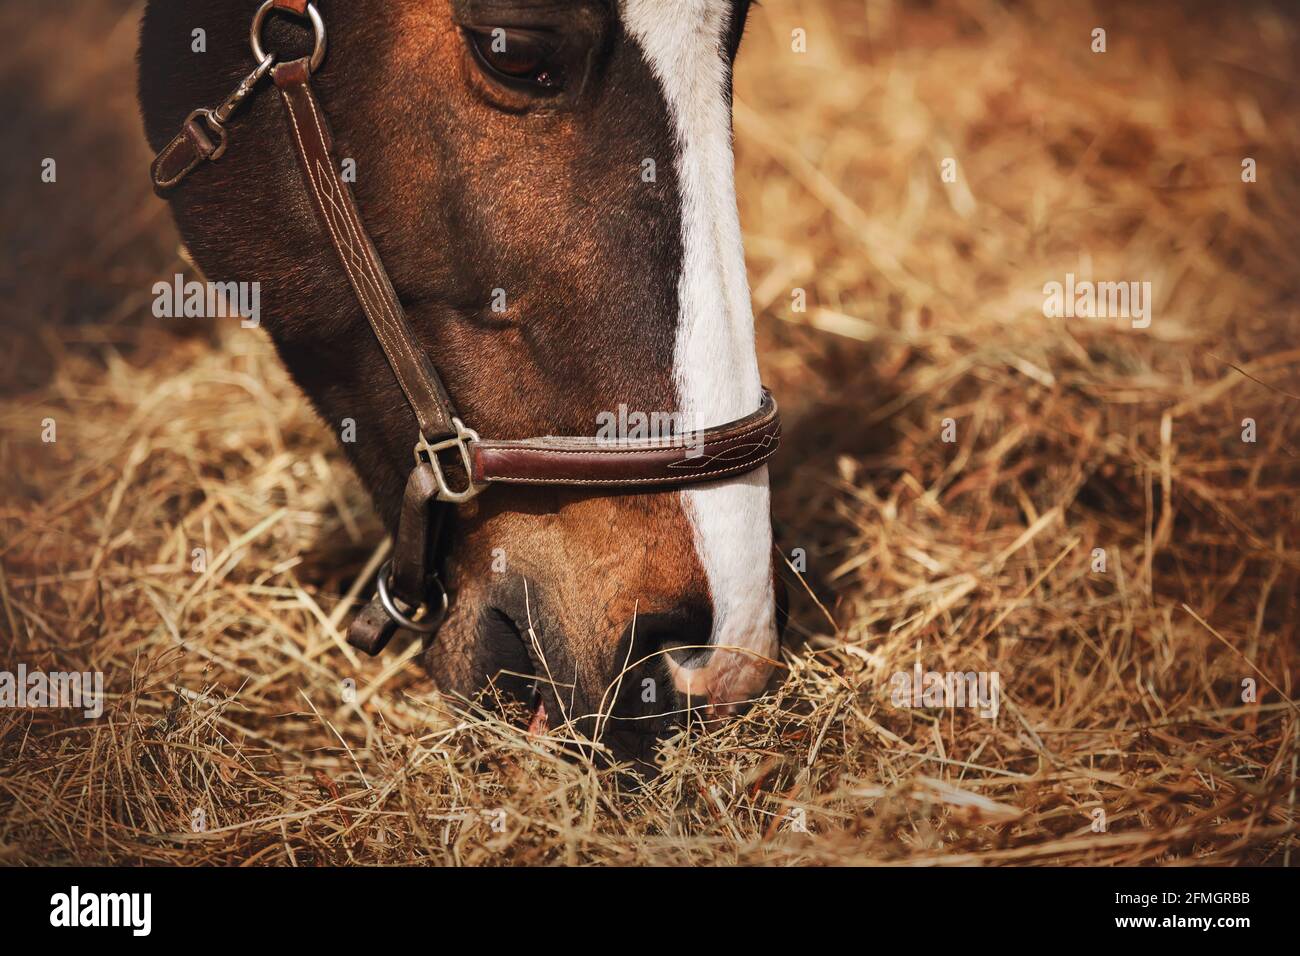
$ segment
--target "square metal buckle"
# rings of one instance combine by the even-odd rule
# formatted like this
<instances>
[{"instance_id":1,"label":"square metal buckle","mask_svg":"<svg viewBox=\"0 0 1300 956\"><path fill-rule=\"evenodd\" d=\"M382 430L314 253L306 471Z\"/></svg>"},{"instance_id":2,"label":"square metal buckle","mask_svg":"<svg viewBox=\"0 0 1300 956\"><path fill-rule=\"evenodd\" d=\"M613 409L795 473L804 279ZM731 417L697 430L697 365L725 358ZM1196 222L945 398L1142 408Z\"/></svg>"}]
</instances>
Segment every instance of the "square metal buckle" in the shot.
<instances>
[{"instance_id":1,"label":"square metal buckle","mask_svg":"<svg viewBox=\"0 0 1300 956\"><path fill-rule=\"evenodd\" d=\"M487 485L472 482L472 463L468 442L480 440L477 432L465 426L461 419L453 417L452 422L457 431L456 436L431 444L422 434L414 449L417 462L427 461L432 467L438 488L437 500L445 502L460 503L470 500L482 491ZM453 447L457 449L467 476L466 488L458 490L450 487L438 457L439 453Z\"/></svg>"}]
</instances>

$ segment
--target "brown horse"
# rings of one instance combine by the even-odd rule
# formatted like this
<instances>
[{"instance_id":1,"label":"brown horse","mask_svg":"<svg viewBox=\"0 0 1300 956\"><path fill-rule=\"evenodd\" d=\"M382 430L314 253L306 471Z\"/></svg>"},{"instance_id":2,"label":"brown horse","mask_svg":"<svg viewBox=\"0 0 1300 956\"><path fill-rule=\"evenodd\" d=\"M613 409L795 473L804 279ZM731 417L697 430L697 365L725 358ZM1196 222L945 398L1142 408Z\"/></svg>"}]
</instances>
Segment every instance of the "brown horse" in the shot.
<instances>
[{"instance_id":1,"label":"brown horse","mask_svg":"<svg viewBox=\"0 0 1300 956\"><path fill-rule=\"evenodd\" d=\"M688 431L740 418L759 407L761 392L733 179L730 106L731 74L750 0L321 0L329 31L328 56L312 83L333 129L337 155L356 172L350 188L423 350L431 355L466 421L497 438L594 433L601 421L667 414ZM614 707L616 751L634 752L664 717L698 703L725 714L762 692L772 673L778 638L767 471L763 469L684 489L616 495L562 487L496 487L457 510L442 575L454 597L448 617L425 651L427 670L443 690L470 697L490 683L526 701L536 692L547 720L586 719ZM212 280L259 282L264 323L291 374L332 428L355 422L355 439L343 445L390 529L396 525L417 424L312 214L279 107L270 96L252 96L230 125L230 149L167 196L192 257ZM250 67L247 33L254 0L214 0L193 4L153 0L142 26L139 92L150 144L160 150L195 106L220 102ZM290 17L271 16L262 42L285 58L310 50L310 34ZM194 30L205 30L206 52L194 52Z\"/></svg>"}]
</instances>

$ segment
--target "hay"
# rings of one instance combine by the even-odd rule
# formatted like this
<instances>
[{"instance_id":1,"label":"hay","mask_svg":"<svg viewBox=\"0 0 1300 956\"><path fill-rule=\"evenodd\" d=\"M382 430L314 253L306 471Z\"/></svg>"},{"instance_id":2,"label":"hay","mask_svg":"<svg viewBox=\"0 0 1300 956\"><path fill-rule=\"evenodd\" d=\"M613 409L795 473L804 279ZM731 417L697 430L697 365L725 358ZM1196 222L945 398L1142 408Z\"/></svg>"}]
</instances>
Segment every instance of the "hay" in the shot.
<instances>
[{"instance_id":1,"label":"hay","mask_svg":"<svg viewBox=\"0 0 1300 956\"><path fill-rule=\"evenodd\" d=\"M286 864L1289 863L1296 834L1299 417L1297 325L1296 22L1266 5L1219 13L953 2L933 11L895 4L769 2L754 14L737 80L738 183L765 374L787 410L787 450L773 472L780 547L803 555L784 684L741 719L668 740L659 778L637 790L613 772L561 756L561 743L489 714L456 715L422 677L409 645L381 660L360 660L341 640L353 580L373 559L379 527L358 484L261 337L219 320L202 337L173 335L157 320L64 326L47 338L54 378L3 402L0 450L0 667L105 671L110 705L94 722L65 711L0 710L0 860L7 862ZM1042 285L1065 276L1153 281L1153 324L1043 318ZM997 671L1004 691L996 720L967 709L894 707L889 678L919 662L926 671ZM1090 53L1089 31L1107 26L1109 52ZM793 28L807 30L808 54L787 53ZM1242 157L1258 159L1259 182L1241 183ZM59 442L39 443L44 417L57 419ZM958 183L939 181L944 157L958 159ZM1257 421L1258 442L1240 440L1245 417ZM193 548L206 549L206 571L192 571ZM792 289L806 290L807 311L792 308Z\"/></svg>"}]
</instances>

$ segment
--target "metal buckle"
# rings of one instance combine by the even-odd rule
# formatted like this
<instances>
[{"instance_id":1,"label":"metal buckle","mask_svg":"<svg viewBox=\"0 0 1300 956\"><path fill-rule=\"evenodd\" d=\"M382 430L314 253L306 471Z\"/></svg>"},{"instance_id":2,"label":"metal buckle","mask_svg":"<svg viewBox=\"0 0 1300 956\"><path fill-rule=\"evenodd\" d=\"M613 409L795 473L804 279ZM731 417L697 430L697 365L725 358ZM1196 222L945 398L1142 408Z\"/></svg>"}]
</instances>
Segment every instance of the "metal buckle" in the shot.
<instances>
[{"instance_id":1,"label":"metal buckle","mask_svg":"<svg viewBox=\"0 0 1300 956\"><path fill-rule=\"evenodd\" d=\"M453 417L452 421L457 431L456 436L434 443L429 443L422 433L414 448L417 464L427 460L432 467L438 488L437 500L446 502L461 503L470 500L482 491L486 486L472 481L472 462L468 442L480 440L477 432L465 426L459 418ZM467 476L467 486L460 490L449 487L437 453L454 447L458 450Z\"/></svg>"},{"instance_id":2,"label":"metal buckle","mask_svg":"<svg viewBox=\"0 0 1300 956\"><path fill-rule=\"evenodd\" d=\"M220 127L227 122L231 115L256 87L271 69L275 62L275 54L269 54L259 60L257 65L240 83L221 105L210 111L207 120L210 125Z\"/></svg>"},{"instance_id":3,"label":"metal buckle","mask_svg":"<svg viewBox=\"0 0 1300 956\"><path fill-rule=\"evenodd\" d=\"M218 138L218 145L206 160L215 162L223 156L228 146L228 131L224 125L239 106L251 93L274 65L275 59L274 55L267 55L261 59L256 67L246 76L229 96L217 108L199 108L192 111L186 119L186 125L201 116L207 127Z\"/></svg>"},{"instance_id":4,"label":"metal buckle","mask_svg":"<svg viewBox=\"0 0 1300 956\"><path fill-rule=\"evenodd\" d=\"M212 153L207 157L208 161L217 161L225 152L228 145L228 133L224 126L214 116L215 110L207 108L199 108L192 111L187 117L183 125L186 126L197 117L202 117L209 130L217 136L218 144Z\"/></svg>"},{"instance_id":5,"label":"metal buckle","mask_svg":"<svg viewBox=\"0 0 1300 956\"><path fill-rule=\"evenodd\" d=\"M306 7L306 16L310 20L314 34L314 48L309 61L309 70L313 73L317 70L325 55L327 43L324 22L314 3L308 3ZM260 64L266 57L261 47L260 36L266 17L275 7L275 0L266 0L255 13L250 31L250 45L255 58Z\"/></svg>"},{"instance_id":6,"label":"metal buckle","mask_svg":"<svg viewBox=\"0 0 1300 956\"><path fill-rule=\"evenodd\" d=\"M388 581L391 571L391 560L383 564L379 570L377 580L377 590L380 601L387 614L402 628L428 635L436 631L446 617L449 606L449 598L445 587L437 575L431 576L441 594L441 607L436 613L431 611L427 602L416 607L412 613L416 613L423 607L424 613L420 619L414 620L405 612L399 609L388 588Z\"/></svg>"}]
</instances>

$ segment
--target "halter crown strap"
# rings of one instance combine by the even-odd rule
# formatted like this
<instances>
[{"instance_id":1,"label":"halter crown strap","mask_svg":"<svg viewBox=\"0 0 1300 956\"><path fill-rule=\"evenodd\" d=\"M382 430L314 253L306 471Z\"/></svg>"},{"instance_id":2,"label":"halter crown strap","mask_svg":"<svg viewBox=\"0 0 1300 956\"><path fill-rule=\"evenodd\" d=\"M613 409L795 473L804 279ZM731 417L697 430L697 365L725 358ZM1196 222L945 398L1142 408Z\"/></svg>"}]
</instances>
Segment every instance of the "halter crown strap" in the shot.
<instances>
[{"instance_id":1,"label":"halter crown strap","mask_svg":"<svg viewBox=\"0 0 1300 956\"><path fill-rule=\"evenodd\" d=\"M333 155L332 138L322 112L309 86L309 60L304 58L277 65L271 74L284 106L304 182L315 211L402 390L419 423L421 434L427 442L437 442L457 436L456 411L439 375L418 342L376 249L361 222L354 198Z\"/></svg>"}]
</instances>

